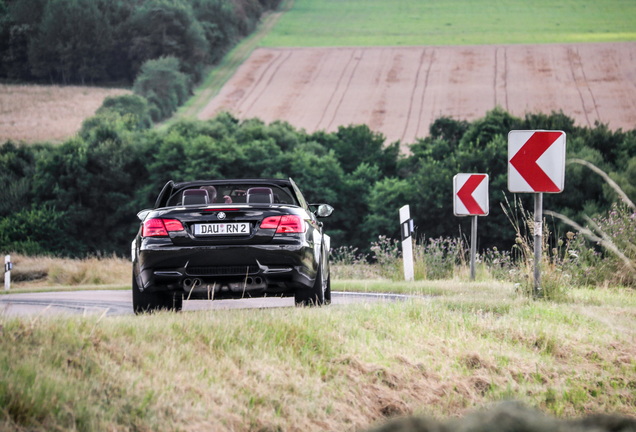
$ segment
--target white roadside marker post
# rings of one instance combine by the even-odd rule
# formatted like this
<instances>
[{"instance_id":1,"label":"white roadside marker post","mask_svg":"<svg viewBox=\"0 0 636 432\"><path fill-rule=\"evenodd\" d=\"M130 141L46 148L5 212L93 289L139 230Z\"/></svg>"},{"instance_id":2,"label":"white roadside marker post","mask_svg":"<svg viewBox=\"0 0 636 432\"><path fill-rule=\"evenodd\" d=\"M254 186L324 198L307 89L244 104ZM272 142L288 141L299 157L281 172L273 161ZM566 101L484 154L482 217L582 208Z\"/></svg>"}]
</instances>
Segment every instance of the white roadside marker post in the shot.
<instances>
[{"instance_id":1,"label":"white roadside marker post","mask_svg":"<svg viewBox=\"0 0 636 432\"><path fill-rule=\"evenodd\" d=\"M10 255L6 255L5 257L4 276L4 285L5 291L9 291L10 289L10 285L11 273L12 265Z\"/></svg>"},{"instance_id":2,"label":"white roadside marker post","mask_svg":"<svg viewBox=\"0 0 636 432\"><path fill-rule=\"evenodd\" d=\"M399 209L400 222L402 243L403 259L404 273L406 281L414 281L414 276L413 252L412 243L412 234L414 230L413 221L410 217L410 209L408 204Z\"/></svg>"}]
</instances>

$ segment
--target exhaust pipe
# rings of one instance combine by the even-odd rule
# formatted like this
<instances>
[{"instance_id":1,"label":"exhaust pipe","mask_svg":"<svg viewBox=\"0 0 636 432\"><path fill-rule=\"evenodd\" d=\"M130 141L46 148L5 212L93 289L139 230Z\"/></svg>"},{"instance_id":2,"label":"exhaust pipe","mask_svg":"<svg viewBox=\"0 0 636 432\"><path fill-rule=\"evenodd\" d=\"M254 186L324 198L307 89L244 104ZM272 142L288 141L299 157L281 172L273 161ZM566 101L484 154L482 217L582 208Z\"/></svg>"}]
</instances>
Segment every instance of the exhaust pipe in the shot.
<instances>
[{"instance_id":1,"label":"exhaust pipe","mask_svg":"<svg viewBox=\"0 0 636 432\"><path fill-rule=\"evenodd\" d=\"M258 285L262 284L263 281L261 277L256 277L254 280L254 282Z\"/></svg>"},{"instance_id":2,"label":"exhaust pipe","mask_svg":"<svg viewBox=\"0 0 636 432\"><path fill-rule=\"evenodd\" d=\"M202 283L201 279L195 278L193 279L189 278L185 278L182 283L184 288L190 290L188 289L195 288L201 285Z\"/></svg>"},{"instance_id":3,"label":"exhaust pipe","mask_svg":"<svg viewBox=\"0 0 636 432\"><path fill-rule=\"evenodd\" d=\"M248 285L248 286L253 284L253 279L250 277L249 276L246 280L246 285Z\"/></svg>"}]
</instances>

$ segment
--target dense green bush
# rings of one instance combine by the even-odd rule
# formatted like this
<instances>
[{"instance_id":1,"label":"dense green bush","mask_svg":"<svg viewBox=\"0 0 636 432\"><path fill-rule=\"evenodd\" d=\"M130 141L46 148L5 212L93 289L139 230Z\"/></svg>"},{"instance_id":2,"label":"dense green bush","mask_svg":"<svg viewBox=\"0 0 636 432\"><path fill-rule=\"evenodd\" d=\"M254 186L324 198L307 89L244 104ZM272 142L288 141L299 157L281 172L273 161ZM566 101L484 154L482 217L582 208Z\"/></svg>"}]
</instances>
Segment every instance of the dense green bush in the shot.
<instances>
[{"instance_id":1,"label":"dense green bush","mask_svg":"<svg viewBox=\"0 0 636 432\"><path fill-rule=\"evenodd\" d=\"M254 29L264 10L277 8L280 0L149 0L130 1L110 0L1 0L0 5L0 77L26 81L33 80L61 83L133 82L143 64L148 60L168 56L178 57L185 73L194 81L199 80L206 64L217 62L236 42Z\"/></svg>"},{"instance_id":2,"label":"dense green bush","mask_svg":"<svg viewBox=\"0 0 636 432\"><path fill-rule=\"evenodd\" d=\"M37 145L33 146L17 145L9 141L0 147L0 217L4 216L17 212L23 208L29 206L29 202L32 198L31 190L33 178L35 174L35 159L42 146Z\"/></svg>"},{"instance_id":3,"label":"dense green bush","mask_svg":"<svg viewBox=\"0 0 636 432\"><path fill-rule=\"evenodd\" d=\"M149 111L151 118L155 121L159 121L172 115L180 105L184 103L189 94L188 81L187 76L180 71L179 60L175 57L163 57L158 59L146 61L142 66L140 72L135 81L133 88L135 94L145 97L149 104Z\"/></svg>"},{"instance_id":4,"label":"dense green bush","mask_svg":"<svg viewBox=\"0 0 636 432\"><path fill-rule=\"evenodd\" d=\"M3 250L29 255L59 254L64 255L81 255L84 251L84 245L79 241L69 234L69 221L66 213L44 206L34 206L28 209L23 209L8 216L0 219L0 244Z\"/></svg>"},{"instance_id":5,"label":"dense green bush","mask_svg":"<svg viewBox=\"0 0 636 432\"><path fill-rule=\"evenodd\" d=\"M146 129L152 127L152 120L150 114L150 109L147 100L143 97L136 95L127 94L118 96L110 96L105 99L101 107L96 112L96 116L110 112L114 112L118 114L122 117L128 116L130 122L135 125L135 129Z\"/></svg>"}]
</instances>

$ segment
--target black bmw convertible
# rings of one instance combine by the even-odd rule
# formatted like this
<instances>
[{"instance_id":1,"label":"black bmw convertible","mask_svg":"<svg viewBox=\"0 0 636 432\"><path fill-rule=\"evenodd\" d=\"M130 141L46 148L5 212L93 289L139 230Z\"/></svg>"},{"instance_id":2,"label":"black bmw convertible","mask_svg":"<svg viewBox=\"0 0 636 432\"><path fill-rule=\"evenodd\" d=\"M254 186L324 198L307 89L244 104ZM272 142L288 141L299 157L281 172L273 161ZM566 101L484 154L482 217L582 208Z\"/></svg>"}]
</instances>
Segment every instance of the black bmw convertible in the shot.
<instances>
[{"instance_id":1,"label":"black bmw convertible","mask_svg":"<svg viewBox=\"0 0 636 432\"><path fill-rule=\"evenodd\" d=\"M181 182L170 181L163 187L152 209L143 210L138 215L141 222L138 234L132 244L133 275L132 284L134 313L150 312L158 309L181 310L183 299L229 299L272 296L294 296L297 305L321 305L330 303L331 297L329 260L330 238L323 231L323 224L317 219L330 216L334 209L327 204L307 204L301 192L292 179L235 179Z\"/></svg>"}]
</instances>

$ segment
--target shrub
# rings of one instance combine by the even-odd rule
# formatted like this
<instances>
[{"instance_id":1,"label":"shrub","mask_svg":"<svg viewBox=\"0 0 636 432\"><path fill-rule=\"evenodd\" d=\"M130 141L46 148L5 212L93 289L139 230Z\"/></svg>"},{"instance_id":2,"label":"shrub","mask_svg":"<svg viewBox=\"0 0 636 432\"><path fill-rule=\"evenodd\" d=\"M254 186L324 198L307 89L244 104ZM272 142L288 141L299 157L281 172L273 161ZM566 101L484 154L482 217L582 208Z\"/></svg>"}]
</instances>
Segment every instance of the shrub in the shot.
<instances>
[{"instance_id":1,"label":"shrub","mask_svg":"<svg viewBox=\"0 0 636 432\"><path fill-rule=\"evenodd\" d=\"M371 279L380 277L378 266L372 265L368 262L368 255L359 252L358 248L351 246L342 246L330 251L331 269L332 277L336 279Z\"/></svg>"},{"instance_id":2,"label":"shrub","mask_svg":"<svg viewBox=\"0 0 636 432\"><path fill-rule=\"evenodd\" d=\"M29 209L25 209L6 217L0 219L0 250L4 253L15 252L28 255L63 254L74 254L81 250L81 246L66 231L67 220L65 212L60 212L48 207L34 205Z\"/></svg>"},{"instance_id":3,"label":"shrub","mask_svg":"<svg viewBox=\"0 0 636 432\"><path fill-rule=\"evenodd\" d=\"M152 125L152 120L150 116L149 108L147 100L141 96L130 94L115 96L110 96L105 99L102 105L96 112L96 114L101 114L105 112L115 112L123 117L130 116L131 123L136 124L135 129L149 129Z\"/></svg>"},{"instance_id":4,"label":"shrub","mask_svg":"<svg viewBox=\"0 0 636 432\"><path fill-rule=\"evenodd\" d=\"M188 86L188 79L186 75L180 71L180 65L179 60L175 57L170 56L160 58L156 60L148 60L141 67L140 72L135 81L133 88L135 94L143 96L147 99L150 105L150 115L154 121L159 121L172 115L180 105L184 103L187 98L189 93Z\"/></svg>"},{"instance_id":5,"label":"shrub","mask_svg":"<svg viewBox=\"0 0 636 432\"><path fill-rule=\"evenodd\" d=\"M535 245L534 238L534 214L527 211L516 196L512 205L506 200L507 208L502 205L503 211L512 225L516 233L515 241L512 250L516 266L509 272L511 281L515 283L518 292L529 297L535 296L534 285L534 270L535 266L534 249ZM536 296L548 300L563 300L570 285L566 283L568 279L563 277L562 263L558 248L549 249L550 230L544 220L542 227L541 261L540 265L541 275L541 287Z\"/></svg>"},{"instance_id":6,"label":"shrub","mask_svg":"<svg viewBox=\"0 0 636 432\"><path fill-rule=\"evenodd\" d=\"M414 255L415 279L439 279L452 278L455 270L459 265L466 265L468 249L460 239L447 238L440 237L438 238L432 238L427 241L423 238L419 244L415 244L414 251Z\"/></svg>"},{"instance_id":7,"label":"shrub","mask_svg":"<svg viewBox=\"0 0 636 432\"><path fill-rule=\"evenodd\" d=\"M579 233L567 232L565 242L566 248L562 256L562 268L565 278L570 279L572 286L586 286L602 284L605 280L609 280L612 276L609 268L602 263L607 259L597 250L588 244L584 236Z\"/></svg>"},{"instance_id":8,"label":"shrub","mask_svg":"<svg viewBox=\"0 0 636 432\"><path fill-rule=\"evenodd\" d=\"M624 205L618 204L614 204L613 208L606 214L608 215L593 219L591 225L596 225L595 228L606 241L611 241L623 255L628 260L624 260L615 254L608 253L602 264L607 266L611 269L608 276L612 275L609 280L622 285L636 285L636 275L633 270L636 266L636 212Z\"/></svg>"},{"instance_id":9,"label":"shrub","mask_svg":"<svg viewBox=\"0 0 636 432\"><path fill-rule=\"evenodd\" d=\"M595 218L589 220L588 228L581 230L583 234L569 233L567 243L566 253L563 259L563 270L572 277L573 283L579 285L602 284L636 286L636 212L627 206L616 203L606 215ZM584 233L598 246L605 248L605 254L600 252L586 242Z\"/></svg>"},{"instance_id":10,"label":"shrub","mask_svg":"<svg viewBox=\"0 0 636 432\"><path fill-rule=\"evenodd\" d=\"M508 280L515 269L515 264L509 251L499 251L497 247L493 247L492 249L488 248L481 254L477 257L477 262L481 262L487 270L490 277L499 280Z\"/></svg>"},{"instance_id":11,"label":"shrub","mask_svg":"<svg viewBox=\"0 0 636 432\"><path fill-rule=\"evenodd\" d=\"M379 267L379 272L381 276L392 280L398 280L403 279L403 266L402 253L399 246L399 241L380 235L377 241L372 243L371 250L373 253L373 258Z\"/></svg>"}]
</instances>

